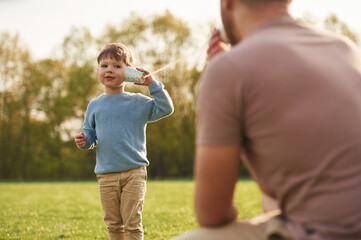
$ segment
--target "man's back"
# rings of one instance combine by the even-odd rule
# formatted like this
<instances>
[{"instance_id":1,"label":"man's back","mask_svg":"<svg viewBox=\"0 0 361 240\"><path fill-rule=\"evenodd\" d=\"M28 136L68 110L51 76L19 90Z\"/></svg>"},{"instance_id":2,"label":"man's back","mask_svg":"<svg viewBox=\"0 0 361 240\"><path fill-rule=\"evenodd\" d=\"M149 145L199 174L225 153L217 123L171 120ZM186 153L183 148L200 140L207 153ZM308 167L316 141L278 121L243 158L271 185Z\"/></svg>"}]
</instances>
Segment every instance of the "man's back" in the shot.
<instances>
[{"instance_id":1,"label":"man's back","mask_svg":"<svg viewBox=\"0 0 361 240\"><path fill-rule=\"evenodd\" d=\"M346 237L346 235L361 236L361 203L361 108L361 57L359 51L334 36L318 32L295 22L289 16L269 21L260 27L229 53L221 56L208 67L200 94L199 127L198 144L242 142L247 158L246 162L255 179L265 193L277 199L284 214L290 221L291 228L302 226L310 231L315 230L326 235ZM222 109L222 116L212 116L207 104L216 109ZM208 134L207 130L216 126L217 129ZM202 92L214 94L203 98ZM208 89L218 87L217 92ZM218 96L219 91L223 96Z\"/></svg>"}]
</instances>

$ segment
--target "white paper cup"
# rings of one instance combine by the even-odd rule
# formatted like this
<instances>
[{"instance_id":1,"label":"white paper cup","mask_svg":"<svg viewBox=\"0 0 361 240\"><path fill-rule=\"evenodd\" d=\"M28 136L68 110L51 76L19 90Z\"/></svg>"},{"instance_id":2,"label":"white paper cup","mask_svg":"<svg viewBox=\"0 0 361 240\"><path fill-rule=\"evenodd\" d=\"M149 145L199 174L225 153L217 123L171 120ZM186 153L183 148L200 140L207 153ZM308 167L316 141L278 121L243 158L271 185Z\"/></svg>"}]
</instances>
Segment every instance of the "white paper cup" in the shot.
<instances>
[{"instance_id":1,"label":"white paper cup","mask_svg":"<svg viewBox=\"0 0 361 240\"><path fill-rule=\"evenodd\" d=\"M225 30L223 25L222 24L219 28L221 39L222 37L223 42L228 43L229 43L229 39L227 35L227 32Z\"/></svg>"},{"instance_id":2,"label":"white paper cup","mask_svg":"<svg viewBox=\"0 0 361 240\"><path fill-rule=\"evenodd\" d=\"M130 67L126 67L123 74L123 79L125 82L138 83L142 84L145 80L145 78L144 78L146 74L145 72L140 71L135 68Z\"/></svg>"}]
</instances>

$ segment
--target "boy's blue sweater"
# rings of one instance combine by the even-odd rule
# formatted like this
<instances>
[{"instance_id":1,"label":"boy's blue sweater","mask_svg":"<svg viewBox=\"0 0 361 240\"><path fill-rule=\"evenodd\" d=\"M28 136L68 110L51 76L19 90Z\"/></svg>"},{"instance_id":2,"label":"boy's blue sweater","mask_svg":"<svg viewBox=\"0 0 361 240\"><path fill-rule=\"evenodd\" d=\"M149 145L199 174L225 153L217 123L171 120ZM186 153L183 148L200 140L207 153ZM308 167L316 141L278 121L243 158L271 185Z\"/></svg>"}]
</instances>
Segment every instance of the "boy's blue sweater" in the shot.
<instances>
[{"instance_id":1,"label":"boy's blue sweater","mask_svg":"<svg viewBox=\"0 0 361 240\"><path fill-rule=\"evenodd\" d=\"M144 95L126 92L118 94L110 95L104 94L94 99L89 104L86 113L83 129L83 131L87 139L86 145L81 149L89 149L97 146L97 158L94 173L99 174L117 172L121 172L149 164L146 152L146 126L148 122L156 121L171 114L174 110L172 101L162 83L154 80L148 87L149 92L153 99Z\"/></svg>"}]
</instances>

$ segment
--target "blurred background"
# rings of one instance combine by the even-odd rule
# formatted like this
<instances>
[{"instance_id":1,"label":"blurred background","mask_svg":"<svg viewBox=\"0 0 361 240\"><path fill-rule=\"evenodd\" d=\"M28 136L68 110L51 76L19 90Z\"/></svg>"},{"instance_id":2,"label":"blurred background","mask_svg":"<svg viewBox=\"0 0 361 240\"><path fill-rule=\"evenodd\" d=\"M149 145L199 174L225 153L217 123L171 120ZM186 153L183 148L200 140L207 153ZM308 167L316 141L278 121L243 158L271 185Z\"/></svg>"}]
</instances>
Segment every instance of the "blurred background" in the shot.
<instances>
[{"instance_id":1,"label":"blurred background","mask_svg":"<svg viewBox=\"0 0 361 240\"><path fill-rule=\"evenodd\" d=\"M0 180L61 180L94 179L95 150L83 151L79 150L74 143L74 135L81 131L85 112L89 101L103 92L103 88L98 82L96 72L96 56L104 45L111 42L122 42L132 49L137 65L153 72L167 64L172 63L169 68L153 76L164 83L174 102L175 111L172 116L158 122L149 124L147 128L147 141L148 157L150 161L149 174L150 178L177 178L192 177L193 165L195 130L195 101L200 77L207 62L206 56L207 42L213 27L221 24L218 0L151 0L126 1L122 0L0 0ZM291 11L293 15L319 27L335 31L348 37L360 46L361 29L359 11L361 2L350 0L293 0ZM126 91L148 93L147 88L127 84ZM246 169L242 166L242 175L248 176Z\"/></svg>"}]
</instances>

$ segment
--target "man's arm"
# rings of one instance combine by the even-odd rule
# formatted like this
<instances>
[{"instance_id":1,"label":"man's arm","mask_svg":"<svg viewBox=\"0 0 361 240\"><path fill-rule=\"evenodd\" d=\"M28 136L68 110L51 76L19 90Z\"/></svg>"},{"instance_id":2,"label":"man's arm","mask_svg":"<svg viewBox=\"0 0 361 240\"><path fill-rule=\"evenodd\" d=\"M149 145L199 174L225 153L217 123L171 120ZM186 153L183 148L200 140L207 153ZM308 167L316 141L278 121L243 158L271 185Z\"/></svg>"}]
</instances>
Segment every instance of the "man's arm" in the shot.
<instances>
[{"instance_id":1,"label":"man's arm","mask_svg":"<svg viewBox=\"0 0 361 240\"><path fill-rule=\"evenodd\" d=\"M223 52L229 51L230 49L230 48L223 40L220 33L219 29L214 28L210 39L209 42L207 51L208 59L209 60L213 59L215 56Z\"/></svg>"},{"instance_id":2,"label":"man's arm","mask_svg":"<svg viewBox=\"0 0 361 240\"><path fill-rule=\"evenodd\" d=\"M238 143L233 145L197 146L196 152L195 169L195 178L196 182L195 197L195 209L197 220L201 226L219 226L237 219L238 212L233 202L233 197L236 183L239 175L240 161L240 147Z\"/></svg>"}]
</instances>

